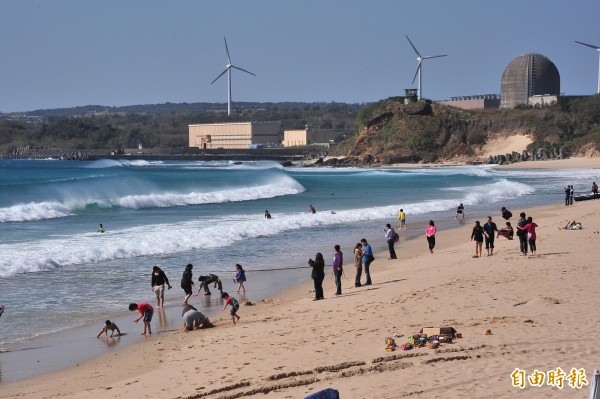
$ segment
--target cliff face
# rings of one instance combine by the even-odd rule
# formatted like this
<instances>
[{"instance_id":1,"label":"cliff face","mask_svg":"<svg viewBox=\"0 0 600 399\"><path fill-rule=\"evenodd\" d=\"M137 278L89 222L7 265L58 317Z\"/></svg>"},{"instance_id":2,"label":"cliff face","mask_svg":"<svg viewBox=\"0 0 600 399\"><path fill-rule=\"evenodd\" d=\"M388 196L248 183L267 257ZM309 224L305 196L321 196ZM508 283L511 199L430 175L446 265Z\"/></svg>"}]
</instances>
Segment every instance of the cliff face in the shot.
<instances>
[{"instance_id":1,"label":"cliff face","mask_svg":"<svg viewBox=\"0 0 600 399\"><path fill-rule=\"evenodd\" d=\"M360 110L357 117L358 135L347 140L332 151L332 155L349 157L342 163L357 163L356 159L362 159L364 164L382 164L428 162L455 160L475 162L487 162L491 158L481 156L481 150L488 140L517 134L531 137L532 142L527 149L534 153L558 154L562 157L580 152L580 148L598 147L595 137L600 129L598 123L591 123L590 119L566 109L563 104L550 108L483 111L467 111L435 103L420 101L405 105L401 96L371 104ZM522 152L526 148L515 148L510 150Z\"/></svg>"}]
</instances>

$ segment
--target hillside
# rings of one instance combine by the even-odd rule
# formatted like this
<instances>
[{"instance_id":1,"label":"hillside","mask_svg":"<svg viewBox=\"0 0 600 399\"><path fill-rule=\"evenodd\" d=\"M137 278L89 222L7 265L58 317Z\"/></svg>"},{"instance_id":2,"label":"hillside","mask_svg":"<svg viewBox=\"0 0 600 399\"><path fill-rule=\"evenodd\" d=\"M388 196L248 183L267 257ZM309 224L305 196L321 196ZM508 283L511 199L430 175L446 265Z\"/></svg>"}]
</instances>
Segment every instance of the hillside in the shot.
<instances>
[{"instance_id":1,"label":"hillside","mask_svg":"<svg viewBox=\"0 0 600 399\"><path fill-rule=\"evenodd\" d=\"M571 155L596 155L600 144L600 95L575 99L561 98L558 104L543 108L524 107L510 110L478 111L467 111L435 103L421 101L405 105L402 97L390 98L367 106L360 110L357 116L358 135L349 138L332 151L332 155L362 159L371 164L387 164L411 162L432 162L454 160L477 162L487 162L490 155L503 155L513 151L518 152L520 157L525 145L530 153L543 159ZM498 153L490 154L491 145L483 146L510 136L524 137L518 143L517 147L512 149L496 145Z\"/></svg>"},{"instance_id":2,"label":"hillside","mask_svg":"<svg viewBox=\"0 0 600 399\"><path fill-rule=\"evenodd\" d=\"M345 157L339 164L357 164L382 165L398 163L432 162L447 161L504 163L519 160L526 146L530 155L541 159L574 155L597 156L600 145L600 96L575 98L562 97L557 104L542 108L523 107L519 109L486 111L467 111L435 103L421 101L404 105L404 97L394 97L367 105L335 103L236 103L236 112L230 117L225 116L223 104L167 104L114 107L91 106L53 110L42 110L21 114L0 114L0 154L20 155L13 149L24 146L35 148L60 148L91 153L95 150L108 150L137 147L141 143L145 149L164 149L163 154L184 151L188 141L188 124L201 123L280 120L284 129L302 128L307 125L338 130L348 138L329 150L332 156Z\"/></svg>"}]
</instances>

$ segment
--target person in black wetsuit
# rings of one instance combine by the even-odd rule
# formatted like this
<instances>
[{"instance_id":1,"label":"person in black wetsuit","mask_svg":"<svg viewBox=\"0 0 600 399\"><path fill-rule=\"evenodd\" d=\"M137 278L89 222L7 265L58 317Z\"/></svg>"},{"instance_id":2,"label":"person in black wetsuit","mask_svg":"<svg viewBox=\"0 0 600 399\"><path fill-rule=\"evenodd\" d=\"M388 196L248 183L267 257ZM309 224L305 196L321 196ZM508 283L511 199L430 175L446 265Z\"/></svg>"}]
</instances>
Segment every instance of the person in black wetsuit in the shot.
<instances>
[{"instance_id":1,"label":"person in black wetsuit","mask_svg":"<svg viewBox=\"0 0 600 399\"><path fill-rule=\"evenodd\" d=\"M198 290L196 295L198 295L203 287L206 295L211 295L210 288L209 290L209 285L214 283L214 288L218 288L219 292L222 292L222 283L220 279L214 274L207 275L202 275L197 279L200 283Z\"/></svg>"}]
</instances>

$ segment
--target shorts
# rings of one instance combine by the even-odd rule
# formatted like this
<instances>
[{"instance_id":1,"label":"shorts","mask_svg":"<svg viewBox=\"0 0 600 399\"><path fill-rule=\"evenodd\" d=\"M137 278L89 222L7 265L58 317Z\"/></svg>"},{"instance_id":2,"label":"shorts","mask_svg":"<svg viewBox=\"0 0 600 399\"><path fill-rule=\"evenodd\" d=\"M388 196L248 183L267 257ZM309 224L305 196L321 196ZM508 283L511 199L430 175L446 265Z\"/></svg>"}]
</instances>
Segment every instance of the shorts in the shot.
<instances>
[{"instance_id":1,"label":"shorts","mask_svg":"<svg viewBox=\"0 0 600 399\"><path fill-rule=\"evenodd\" d=\"M402 219L400 220L401 226L405 226L406 222L405 223L405 219Z\"/></svg>"},{"instance_id":2,"label":"shorts","mask_svg":"<svg viewBox=\"0 0 600 399\"><path fill-rule=\"evenodd\" d=\"M185 286L187 287L182 287L182 288L184 291L186 295L191 295L192 293L192 286Z\"/></svg>"},{"instance_id":3,"label":"shorts","mask_svg":"<svg viewBox=\"0 0 600 399\"><path fill-rule=\"evenodd\" d=\"M150 309L144 313L144 316L143 321L148 323L151 322L153 316L154 310L152 309Z\"/></svg>"},{"instance_id":4,"label":"shorts","mask_svg":"<svg viewBox=\"0 0 600 399\"><path fill-rule=\"evenodd\" d=\"M494 247L494 239L490 238L485 238L485 247L486 249L491 248L493 249Z\"/></svg>"},{"instance_id":5,"label":"shorts","mask_svg":"<svg viewBox=\"0 0 600 399\"><path fill-rule=\"evenodd\" d=\"M183 320L188 330L193 330L195 324L200 324L206 318L201 312L191 309L193 310L187 311L183 317Z\"/></svg>"},{"instance_id":6,"label":"shorts","mask_svg":"<svg viewBox=\"0 0 600 399\"><path fill-rule=\"evenodd\" d=\"M157 299L164 299L164 293L165 289L164 284L162 285L157 285L153 287L153 289L156 295Z\"/></svg>"},{"instance_id":7,"label":"shorts","mask_svg":"<svg viewBox=\"0 0 600 399\"><path fill-rule=\"evenodd\" d=\"M231 309L230 314L231 316L235 316L237 311L239 310L239 305L234 305Z\"/></svg>"}]
</instances>

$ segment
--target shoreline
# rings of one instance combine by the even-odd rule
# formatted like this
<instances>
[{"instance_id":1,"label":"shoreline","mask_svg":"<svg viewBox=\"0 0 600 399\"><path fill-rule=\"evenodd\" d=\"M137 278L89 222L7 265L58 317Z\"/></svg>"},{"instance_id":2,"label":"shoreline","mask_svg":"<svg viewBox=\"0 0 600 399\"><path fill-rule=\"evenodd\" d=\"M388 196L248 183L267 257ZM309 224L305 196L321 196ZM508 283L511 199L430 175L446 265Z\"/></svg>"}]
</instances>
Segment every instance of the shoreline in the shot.
<instances>
[{"instance_id":1,"label":"shoreline","mask_svg":"<svg viewBox=\"0 0 600 399\"><path fill-rule=\"evenodd\" d=\"M552 332L551 344L559 345L583 310L567 315L560 303L582 304L564 290L562 279L570 277L562 273L539 274L557 267L555 260L569 254L569 263L577 264L577 284L585 286L585 272L595 265L584 260L594 244L578 239L583 235L591 237L600 224L600 205L593 200L579 206L568 207L551 205L527 209L540 225L540 258L523 258L514 253L518 242L499 239L496 256L484 260L470 258L472 244L466 241L473 219L458 228L440 231L435 255L428 255L425 240L412 239L400 245L398 261L386 261L386 253L378 252L372 268L374 286L355 289L351 286L354 269L351 264L351 254L346 254L346 278L343 282L344 296L332 297L333 284L327 276L324 283L326 301L312 302L310 280L240 310L241 323L233 327L226 319L217 328L189 333L171 332L135 345L124 347L68 369L2 385L1 398L22 395L29 397L107 397L137 395L152 397L197 396L215 389L224 389L207 396L225 398L245 390L252 396L248 387L264 387L261 397L281 397L282 390L295 397L332 385L349 397L388 397L398 389L389 379L404 378L417 371L449 374L438 381L411 381L401 387L401 392L419 397L435 397L446 394L438 385L455 392L496 392L496 397L509 397L515 393L507 378L514 367L533 369L529 365L549 369L563 364L562 359L570 359L573 366L591 368L593 363L580 353L586 348L570 343L577 349L558 353L548 350L545 355L532 347L549 345L528 338L530 330L538 337ZM378 356L391 359L397 355L420 354L434 358L433 354L424 349L389 354L384 351L383 338L398 331L406 335L423 325L455 325L465 338L446 348L458 351L437 355L441 358L459 357L456 361L440 362L432 369L430 364L415 360L405 372L404 366L390 367L405 362L387 361L388 368L363 375L359 370L368 366ZM284 384L295 372L325 365L350 373L339 372L309 373L312 379L297 377L302 384ZM584 230L576 232L558 231L557 226L575 213L584 221ZM529 348L509 360L499 353L512 352L503 345L516 339L525 340L518 347ZM476 372L482 372L492 386L477 383ZM552 309L551 295L558 295L560 313ZM456 378L460 369L459 380L468 385L461 388L447 379ZM502 362L501 368L483 366L491 359ZM569 251L575 244L592 246L589 250ZM350 344L351 351L340 351L336 344L344 342ZM481 336L481 330L492 326L493 336ZM270 390L269 381L280 381L278 390ZM592 327L592 322L582 322L587 333ZM513 305L527 299L526 306ZM267 379L270 374L280 376L274 380ZM465 365L478 362L476 369ZM567 252L556 250L565 244ZM236 381L248 384L234 387ZM522 323L527 316L534 321ZM539 390L540 395L553 391ZM543 293L551 287L555 292ZM580 293L588 292L581 286Z\"/></svg>"}]
</instances>

